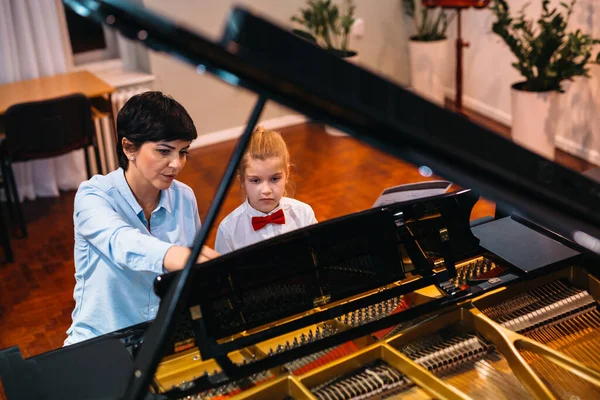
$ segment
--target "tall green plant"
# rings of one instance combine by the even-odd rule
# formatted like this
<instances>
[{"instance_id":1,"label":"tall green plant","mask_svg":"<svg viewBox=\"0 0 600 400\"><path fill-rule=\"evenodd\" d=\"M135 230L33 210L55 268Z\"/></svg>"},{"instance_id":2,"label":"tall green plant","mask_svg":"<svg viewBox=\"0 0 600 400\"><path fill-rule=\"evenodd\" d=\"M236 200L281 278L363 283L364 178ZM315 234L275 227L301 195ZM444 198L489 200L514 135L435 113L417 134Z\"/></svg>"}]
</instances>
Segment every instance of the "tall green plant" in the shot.
<instances>
[{"instance_id":1,"label":"tall green plant","mask_svg":"<svg viewBox=\"0 0 600 400\"><path fill-rule=\"evenodd\" d=\"M293 32L309 40L313 41L328 50L337 50L345 53L349 51L348 46L348 39L350 30L355 20L354 18L355 6L353 0L345 0L343 9L340 13L340 8L329 0L307 0L307 8L301 8L298 13L291 18L292 21L298 23L306 28L306 30L294 29Z\"/></svg>"},{"instance_id":2,"label":"tall green plant","mask_svg":"<svg viewBox=\"0 0 600 400\"><path fill-rule=\"evenodd\" d=\"M411 19L413 24L414 34L410 36L412 40L421 41L434 41L446 38L446 32L448 25L454 16L455 12L448 12L440 8L432 9L421 5L417 5L417 0L402 0L402 3L405 15Z\"/></svg>"},{"instance_id":3,"label":"tall green plant","mask_svg":"<svg viewBox=\"0 0 600 400\"><path fill-rule=\"evenodd\" d=\"M564 92L560 84L566 80L571 80L576 76L582 76L589 77L587 64L590 60L593 45L600 42L579 30L567 33L567 26L577 0L573 0L568 4L560 2L561 13L557 7L550 8L550 0L542 0L542 14L536 21L525 18L525 11L527 4L517 13L516 17L512 17L508 6L504 0L494 0L491 9L496 19L492 27L493 32L499 35L509 47L518 60L512 64L526 80L516 88L523 90L539 92L544 91L555 91Z\"/></svg>"}]
</instances>

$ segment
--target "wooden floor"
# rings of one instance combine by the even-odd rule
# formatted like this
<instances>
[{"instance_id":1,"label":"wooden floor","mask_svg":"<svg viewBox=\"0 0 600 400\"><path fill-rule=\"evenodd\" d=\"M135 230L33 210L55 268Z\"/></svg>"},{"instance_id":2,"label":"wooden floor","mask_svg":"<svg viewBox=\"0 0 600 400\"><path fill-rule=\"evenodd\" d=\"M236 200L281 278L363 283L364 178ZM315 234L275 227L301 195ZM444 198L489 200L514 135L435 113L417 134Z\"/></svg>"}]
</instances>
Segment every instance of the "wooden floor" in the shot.
<instances>
[{"instance_id":1,"label":"wooden floor","mask_svg":"<svg viewBox=\"0 0 600 400\"><path fill-rule=\"evenodd\" d=\"M25 358L62 346L74 304L72 297L74 282L72 217L74 193L68 192L55 199L41 199L24 204L30 237L24 239L15 237L12 242L16 261L11 264L0 264L0 349L18 345ZM293 176L296 186L296 198L310 204L321 221L369 208L384 188L400 184L426 180L415 167L373 149L349 137L334 137L327 135L318 124L304 124L281 131L289 146L293 164ZM235 142L227 142L191 151L187 166L178 178L193 188L197 198L201 216L206 213ZM239 185L235 184L229 194L219 217L219 221L242 202ZM557 160L577 170L591 169L591 164L559 152ZM480 200L471 218L494 214L494 204ZM509 135L508 128L471 113L473 120L491 127L503 135ZM214 244L214 231L209 243Z\"/></svg>"}]
</instances>

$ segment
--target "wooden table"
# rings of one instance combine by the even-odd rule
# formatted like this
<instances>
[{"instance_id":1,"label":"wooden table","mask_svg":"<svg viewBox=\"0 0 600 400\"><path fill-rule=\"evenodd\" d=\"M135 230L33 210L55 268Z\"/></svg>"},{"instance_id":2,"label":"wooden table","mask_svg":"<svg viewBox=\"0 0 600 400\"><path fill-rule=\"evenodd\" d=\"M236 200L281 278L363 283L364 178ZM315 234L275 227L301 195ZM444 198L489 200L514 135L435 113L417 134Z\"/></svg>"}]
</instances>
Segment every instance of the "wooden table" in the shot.
<instances>
[{"instance_id":1,"label":"wooden table","mask_svg":"<svg viewBox=\"0 0 600 400\"><path fill-rule=\"evenodd\" d=\"M92 100L93 107L101 108L109 117L115 133L115 119L112 110L112 94L116 89L92 73L84 70L75 72L50 76L0 85L0 142L4 137L4 115L8 108L17 104L51 99L59 97L80 93ZM115 151L111 149L99 149L103 151ZM98 143L104 142L98 139ZM102 134L96 131L97 135Z\"/></svg>"},{"instance_id":2,"label":"wooden table","mask_svg":"<svg viewBox=\"0 0 600 400\"><path fill-rule=\"evenodd\" d=\"M10 106L21 103L45 100L77 93L81 93L91 99L108 95L110 100L110 96L116 89L88 71L79 71L69 73L22 81L0 85L0 116L2 116Z\"/></svg>"}]
</instances>

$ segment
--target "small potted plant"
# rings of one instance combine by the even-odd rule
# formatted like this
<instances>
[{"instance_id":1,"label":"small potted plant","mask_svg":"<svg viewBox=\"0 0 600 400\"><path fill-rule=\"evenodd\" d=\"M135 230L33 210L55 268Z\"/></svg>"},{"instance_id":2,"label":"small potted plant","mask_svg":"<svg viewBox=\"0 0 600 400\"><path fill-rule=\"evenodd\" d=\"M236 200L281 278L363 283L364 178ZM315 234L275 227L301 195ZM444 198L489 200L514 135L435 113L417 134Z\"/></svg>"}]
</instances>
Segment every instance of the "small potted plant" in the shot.
<instances>
[{"instance_id":1,"label":"small potted plant","mask_svg":"<svg viewBox=\"0 0 600 400\"><path fill-rule=\"evenodd\" d=\"M423 6L419 0L402 0L404 12L409 19L410 30L409 35L409 54L411 70L411 86L416 93L431 101L443 106L445 97L446 80L449 71L447 61L449 53L449 43L446 33L448 25L456 13L439 8L430 8Z\"/></svg>"},{"instance_id":2,"label":"small potted plant","mask_svg":"<svg viewBox=\"0 0 600 400\"><path fill-rule=\"evenodd\" d=\"M351 28L355 21L354 17L355 7L353 0L345 0L342 10L330 0L307 0L307 8L301 8L298 13L290 19L300 25L305 29L292 29L294 33L317 44L323 48L339 57L352 61L358 58L357 52L349 49L349 39Z\"/></svg>"},{"instance_id":3,"label":"small potted plant","mask_svg":"<svg viewBox=\"0 0 600 400\"><path fill-rule=\"evenodd\" d=\"M299 36L311 41L333 54L350 62L358 63L358 53L354 50L350 50L349 45L349 39L352 27L355 21L354 17L355 7L353 0L345 0L342 9L330 0L308 0L306 4L307 8L301 8L298 13L290 19L301 26L305 29L293 29L292 31ZM343 132L327 125L325 127L326 132L334 136L348 136Z\"/></svg>"},{"instance_id":4,"label":"small potted plant","mask_svg":"<svg viewBox=\"0 0 600 400\"><path fill-rule=\"evenodd\" d=\"M564 92L563 84L577 76L589 77L589 64L592 60L593 47L598 41L578 30L568 31L568 21L578 0L571 0L568 4L561 2L558 7L550 7L550 0L542 0L542 11L538 20L526 19L524 7L513 17L505 0L494 0L491 7L495 20L492 27L493 32L501 37L516 58L512 64L525 79L511 85L512 136L513 141L549 159L555 159L555 130L558 125L557 113L550 110L559 108L559 95Z\"/></svg>"}]
</instances>

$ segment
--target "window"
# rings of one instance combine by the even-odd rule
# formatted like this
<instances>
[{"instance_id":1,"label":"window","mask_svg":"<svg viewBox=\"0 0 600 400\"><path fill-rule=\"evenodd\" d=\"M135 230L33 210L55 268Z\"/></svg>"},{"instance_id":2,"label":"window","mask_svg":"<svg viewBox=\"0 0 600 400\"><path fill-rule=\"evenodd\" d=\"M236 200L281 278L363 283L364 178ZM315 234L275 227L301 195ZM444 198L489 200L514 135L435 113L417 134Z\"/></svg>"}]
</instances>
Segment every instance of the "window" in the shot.
<instances>
[{"instance_id":1,"label":"window","mask_svg":"<svg viewBox=\"0 0 600 400\"><path fill-rule=\"evenodd\" d=\"M74 66L106 60L114 59L119 57L117 39L115 32L104 27L90 19L79 16L68 7L64 7L67 28L72 50L73 62Z\"/></svg>"}]
</instances>

